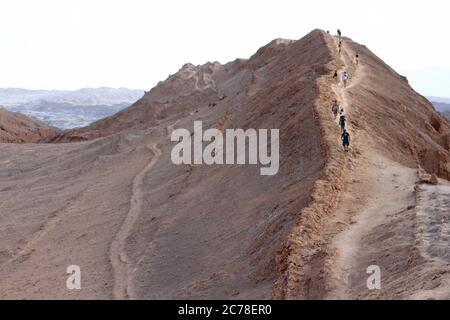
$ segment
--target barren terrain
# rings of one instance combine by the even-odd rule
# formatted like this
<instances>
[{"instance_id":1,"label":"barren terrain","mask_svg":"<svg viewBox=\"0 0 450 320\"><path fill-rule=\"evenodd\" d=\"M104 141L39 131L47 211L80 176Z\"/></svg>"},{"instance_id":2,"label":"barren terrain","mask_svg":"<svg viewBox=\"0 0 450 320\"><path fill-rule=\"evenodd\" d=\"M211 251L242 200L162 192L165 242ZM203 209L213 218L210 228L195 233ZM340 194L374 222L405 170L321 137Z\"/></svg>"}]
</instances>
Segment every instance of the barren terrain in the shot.
<instances>
[{"instance_id":1,"label":"barren terrain","mask_svg":"<svg viewBox=\"0 0 450 320\"><path fill-rule=\"evenodd\" d=\"M345 38L341 55L337 50L337 39L318 29L298 41L275 40L260 49L248 60L236 60L227 64L211 63L201 66L187 64L129 108L84 128L46 135L40 144L0 144L0 298L117 299L404 299L449 298L449 229L450 123L423 97L414 92L406 80L363 46ZM172 165L170 134L176 128L193 129L194 120L202 120L206 128L280 129L280 172L274 177L259 176L259 167L244 165L226 166ZM341 147L339 127L330 110L335 98L347 112L352 140L350 152L346 154ZM68 265L79 265L82 272L82 291L68 291L65 285ZM382 290L371 291L366 288L366 268L376 264L382 269ZM351 72L347 88L332 77L335 70ZM440 178L435 186L429 183L432 173Z\"/></svg>"}]
</instances>

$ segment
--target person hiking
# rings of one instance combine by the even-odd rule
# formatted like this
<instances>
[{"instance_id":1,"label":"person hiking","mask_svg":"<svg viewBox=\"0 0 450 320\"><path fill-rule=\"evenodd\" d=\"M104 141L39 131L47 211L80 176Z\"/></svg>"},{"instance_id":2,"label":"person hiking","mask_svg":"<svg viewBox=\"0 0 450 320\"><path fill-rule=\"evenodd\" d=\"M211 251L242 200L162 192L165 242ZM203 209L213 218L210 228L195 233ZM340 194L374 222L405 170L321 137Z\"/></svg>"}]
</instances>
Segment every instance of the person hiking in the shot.
<instances>
[{"instance_id":1,"label":"person hiking","mask_svg":"<svg viewBox=\"0 0 450 320\"><path fill-rule=\"evenodd\" d=\"M342 33L340 29L337 29L337 33L339 37L340 39L342 35Z\"/></svg>"},{"instance_id":2,"label":"person hiking","mask_svg":"<svg viewBox=\"0 0 450 320\"><path fill-rule=\"evenodd\" d=\"M346 128L346 122L347 122L345 114L342 109L340 116L339 123L340 129L341 127L341 132L344 132Z\"/></svg>"},{"instance_id":3,"label":"person hiking","mask_svg":"<svg viewBox=\"0 0 450 320\"><path fill-rule=\"evenodd\" d=\"M336 80L337 82L338 78L338 71L336 70L333 76L333 80Z\"/></svg>"},{"instance_id":4,"label":"person hiking","mask_svg":"<svg viewBox=\"0 0 450 320\"><path fill-rule=\"evenodd\" d=\"M339 41L338 47L339 55L341 55L342 47L342 41Z\"/></svg>"},{"instance_id":5,"label":"person hiking","mask_svg":"<svg viewBox=\"0 0 450 320\"><path fill-rule=\"evenodd\" d=\"M347 71L345 71L342 76L343 84L344 84L344 88L348 87L347 86L347 83L349 79L349 75Z\"/></svg>"},{"instance_id":6,"label":"person hiking","mask_svg":"<svg viewBox=\"0 0 450 320\"><path fill-rule=\"evenodd\" d=\"M356 57L355 61L356 59L356 65L359 65L359 54L356 54L355 59Z\"/></svg>"},{"instance_id":7,"label":"person hiking","mask_svg":"<svg viewBox=\"0 0 450 320\"><path fill-rule=\"evenodd\" d=\"M332 106L332 112L334 116L335 121L337 117L339 112L339 107L338 102L339 101L335 100Z\"/></svg>"},{"instance_id":8,"label":"person hiking","mask_svg":"<svg viewBox=\"0 0 450 320\"><path fill-rule=\"evenodd\" d=\"M350 141L350 134L344 129L341 137L343 145L345 152L347 152L349 151Z\"/></svg>"}]
</instances>

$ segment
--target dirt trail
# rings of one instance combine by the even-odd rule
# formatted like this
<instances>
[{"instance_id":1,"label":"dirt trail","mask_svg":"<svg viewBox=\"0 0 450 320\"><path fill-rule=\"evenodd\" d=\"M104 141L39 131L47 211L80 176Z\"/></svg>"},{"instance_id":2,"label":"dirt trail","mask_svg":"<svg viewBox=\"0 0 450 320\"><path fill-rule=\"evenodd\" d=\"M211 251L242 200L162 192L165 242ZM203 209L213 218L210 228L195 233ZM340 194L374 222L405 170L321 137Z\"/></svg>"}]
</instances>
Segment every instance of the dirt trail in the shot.
<instances>
[{"instance_id":1,"label":"dirt trail","mask_svg":"<svg viewBox=\"0 0 450 320\"><path fill-rule=\"evenodd\" d=\"M343 41L342 51L339 57L342 64L338 71L339 74L338 79L339 80L332 85L332 91L336 94L340 109L344 109L347 121L346 129L351 135L351 146L353 158L360 154L363 152L369 152L369 150L365 150L366 146L370 144L366 143L371 140L370 136L367 133L360 130L352 125L352 101L348 94L348 90L359 85L362 78L366 75L364 66L360 63L356 64L352 59L356 54L345 47L345 42ZM345 71L349 71L350 77L345 88L342 79L342 73ZM337 141L340 146L341 142L341 137L337 136ZM338 45L339 39L335 38L336 48ZM351 166L353 166L353 160L349 159ZM364 143L360 143L360 141L367 141Z\"/></svg>"},{"instance_id":2,"label":"dirt trail","mask_svg":"<svg viewBox=\"0 0 450 320\"><path fill-rule=\"evenodd\" d=\"M361 248L360 243L364 236L375 226L381 223L389 212L402 210L410 205L410 196L416 177L414 170L404 168L380 156L375 150L371 149L372 144L370 134L352 125L352 102L347 90L359 85L365 74L364 67L361 63L357 64L350 59L356 55L345 46L345 40L343 40L343 47L340 57L343 64L339 71L354 70L350 77L349 82L345 88L340 77L338 83L333 85L333 89L341 106L347 114L348 123L347 128L351 135L351 151L348 155L348 165L350 169L350 176L345 177L345 190L341 197L333 219L336 224L330 224L330 226L341 225L340 233L332 235L328 251L333 253L327 263L329 267L327 285L331 289L325 297L331 299L346 299L350 297L349 291L350 287L349 280L351 272L357 270L361 271L356 256L360 250L370 250L370 248ZM335 234L336 230L329 230L330 234ZM335 38L336 47L339 42Z\"/></svg>"},{"instance_id":3,"label":"dirt trail","mask_svg":"<svg viewBox=\"0 0 450 320\"><path fill-rule=\"evenodd\" d=\"M137 297L135 293L131 279L131 274L136 271L136 268L131 269L131 259L129 258L125 248L126 242L142 210L144 194L143 189L144 179L157 162L162 154L162 151L157 147L156 143L152 143L146 146L154 155L151 160L133 180L132 189L132 193L130 201L130 208L126 218L110 247L110 258L114 273L114 290L113 294L115 299L132 299ZM169 138L179 121L179 120L166 127L166 133Z\"/></svg>"},{"instance_id":4,"label":"dirt trail","mask_svg":"<svg viewBox=\"0 0 450 320\"><path fill-rule=\"evenodd\" d=\"M151 150L154 155L151 160L135 178L134 178L132 186L132 195L130 201L130 206L129 211L120 229L110 247L110 258L114 273L114 290L113 294L115 299L131 299L135 297L130 277L129 266L131 262L125 249L126 241L133 227L141 212L143 201L144 192L143 191L143 181L147 174L152 169L159 159L162 153L155 143L151 143L147 147Z\"/></svg>"},{"instance_id":5,"label":"dirt trail","mask_svg":"<svg viewBox=\"0 0 450 320\"><path fill-rule=\"evenodd\" d=\"M365 75L365 70L364 65L361 64L355 65L355 62L350 59L356 55L347 48L346 48L344 43L340 57L342 65L338 70L339 74L338 79L338 83L333 84L333 90L338 97L340 102L347 114L351 113L351 101L347 94L347 90L359 85L360 81ZM353 75L350 71L350 78L345 89L342 80L342 72L350 70L354 70ZM336 47L339 40L335 39Z\"/></svg>"},{"instance_id":6,"label":"dirt trail","mask_svg":"<svg viewBox=\"0 0 450 320\"><path fill-rule=\"evenodd\" d=\"M352 216L353 221L339 234L330 243L330 252L336 252L329 262L333 270L328 275L328 284L331 289L324 298L331 299L448 299L450 295L448 285L450 281L450 256L448 252L448 239L450 234L448 206L449 204L450 184L442 180L435 186L419 183L423 180L417 169L407 168L397 163L374 155L373 160L369 160L368 166L361 168L374 178L362 180L348 187L349 196L342 201L337 210L339 216L348 212L355 212ZM374 265L381 269L381 290L369 290L367 286L367 268Z\"/></svg>"},{"instance_id":7,"label":"dirt trail","mask_svg":"<svg viewBox=\"0 0 450 320\"><path fill-rule=\"evenodd\" d=\"M352 58L356 55L345 46L344 39L341 57L343 64L339 71L354 69L350 82L346 88L340 83L333 85L333 89L348 117L348 130L352 137L351 152L347 155L350 172L344 179L344 187L337 207L328 227L329 242L327 246L328 257L325 262L325 290L322 298L331 299L344 299L389 298L393 299L426 297L441 298L448 297L448 290L442 289L441 283L450 282L450 276L442 276L448 274L449 255L443 254L447 237L450 229L446 223L437 230L437 226L447 219L443 213L449 204L444 201L448 186L434 189L433 199L441 199L433 210L430 204L422 205L427 208L422 210L417 206L423 198L430 198L429 188L418 188L419 175L417 169L410 169L383 157L374 147L370 134L362 128L352 126L352 100L347 91L359 85L366 74L363 62L356 65ZM379 266L382 271L382 290L368 290L367 285L367 268L373 265ZM430 281L438 281L430 291L414 286L418 277L431 277ZM430 257L430 252L445 258ZM440 221L436 220L435 215L440 215ZM441 241L429 240L438 237ZM404 276L410 272L410 277Z\"/></svg>"},{"instance_id":8,"label":"dirt trail","mask_svg":"<svg viewBox=\"0 0 450 320\"><path fill-rule=\"evenodd\" d=\"M331 276L330 285L333 289L328 295L327 299L352 299L361 292L355 292L355 288L368 290L364 286L366 278L366 270L371 264L380 265L382 261L376 261L376 248L364 244L364 238L370 234L376 227L386 223L388 217L406 211L414 206L414 185L417 180L416 170L406 168L384 159L375 157L370 163L370 168L362 167L357 175L358 179L365 172L374 179L370 181L359 180L347 190L352 194L338 206L337 212L355 212L354 208L357 208L350 225L333 239L331 246L336 253L332 263L335 274ZM365 208L360 209L363 203Z\"/></svg>"}]
</instances>

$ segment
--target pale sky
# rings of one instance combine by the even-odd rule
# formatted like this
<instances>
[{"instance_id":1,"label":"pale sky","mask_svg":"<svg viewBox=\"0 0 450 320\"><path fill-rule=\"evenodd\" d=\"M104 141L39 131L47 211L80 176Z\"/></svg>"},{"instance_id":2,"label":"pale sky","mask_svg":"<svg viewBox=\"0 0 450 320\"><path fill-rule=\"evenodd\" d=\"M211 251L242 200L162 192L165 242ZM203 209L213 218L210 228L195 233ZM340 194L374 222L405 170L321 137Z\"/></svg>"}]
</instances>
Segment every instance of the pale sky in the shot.
<instances>
[{"instance_id":1,"label":"pale sky","mask_svg":"<svg viewBox=\"0 0 450 320\"><path fill-rule=\"evenodd\" d=\"M104 86L149 89L175 72L185 63L203 64L208 61L228 62L237 58L248 58L260 47L276 38L298 39L316 28L334 32L339 26L345 35L367 46L395 69L408 77L416 89L423 94L450 97L450 5L448 0L407 1L385 0L372 1L350 0L293 1L205 0L159 0L0 0L0 87L22 87L32 89L72 89Z\"/></svg>"}]
</instances>

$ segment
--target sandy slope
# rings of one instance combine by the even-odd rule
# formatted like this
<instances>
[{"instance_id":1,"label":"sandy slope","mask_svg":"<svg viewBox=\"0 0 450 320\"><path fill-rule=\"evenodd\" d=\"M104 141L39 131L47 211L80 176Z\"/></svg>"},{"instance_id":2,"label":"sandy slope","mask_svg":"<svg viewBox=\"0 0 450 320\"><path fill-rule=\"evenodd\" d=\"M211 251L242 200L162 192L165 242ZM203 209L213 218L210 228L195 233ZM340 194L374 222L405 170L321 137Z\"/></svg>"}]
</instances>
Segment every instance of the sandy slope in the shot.
<instances>
[{"instance_id":1,"label":"sandy slope","mask_svg":"<svg viewBox=\"0 0 450 320\"><path fill-rule=\"evenodd\" d=\"M157 298L271 298L272 285L277 276L275 257L299 211L309 202L310 190L324 164L318 129L311 104L318 95L313 75L331 58L319 33L313 33L301 41L289 45L273 43L263 48L249 61L237 60L225 66L210 64L203 67L185 66L132 107L85 130L68 132L70 141L84 140L90 137L101 137L93 141L40 145L0 145L0 182L2 187L0 194L0 298ZM270 178L259 176L259 166L174 166L170 159L172 144L168 136L179 119L178 127L192 130L193 120L202 120L206 128L281 128L280 150L285 156L278 175ZM82 291L66 290L66 267L73 264L79 265L82 272ZM253 73L257 71L263 80L249 93ZM309 55L308 46L317 47L317 55ZM158 150L149 150L148 146L157 146Z\"/></svg>"},{"instance_id":2,"label":"sandy slope","mask_svg":"<svg viewBox=\"0 0 450 320\"><path fill-rule=\"evenodd\" d=\"M448 237L448 207L449 183L442 180L439 186L418 185L419 180L417 171L399 165L388 160L373 161L373 167L377 168L375 186L365 198L364 204L358 201L343 201L338 208L338 213L361 207L352 217L353 223L335 237L330 247L337 253L329 262L332 271L328 280L332 289L325 297L332 299L408 299L422 298L448 299L450 292L448 285L449 276ZM381 290L369 291L366 286L367 277L366 270L371 265L380 266L382 273ZM361 193L353 189L351 193L361 197ZM364 186L357 185L359 190L363 190Z\"/></svg>"},{"instance_id":3,"label":"sandy slope","mask_svg":"<svg viewBox=\"0 0 450 320\"><path fill-rule=\"evenodd\" d=\"M331 242L328 246L330 253L325 263L327 276L324 278L326 291L316 293L319 297L331 299L380 298L398 299L423 298L448 299L450 291L448 285L450 260L448 256L448 221L449 217L448 183L441 180L441 186L416 187L420 179L417 170L405 167L384 157L372 148L373 139L366 132L362 133L352 126L352 101L347 94L347 90L358 86L362 77L368 76L363 64L356 66L350 58L356 54L346 47L344 41L343 61L345 66L342 70L353 67L354 73L350 84L345 90L341 84L334 86L334 90L348 114L349 122L349 129L353 134L353 148L357 148L362 157L353 153L352 169L349 176L344 178L346 187L336 209L334 223L343 225L342 232L335 233L339 228L332 227L329 231ZM378 265L382 271L382 289L378 291L369 291L366 285L367 276L366 269L372 265ZM434 257L429 256L430 246L435 246ZM432 192L435 202L429 201ZM362 141L372 141L366 144Z\"/></svg>"},{"instance_id":4,"label":"sandy slope","mask_svg":"<svg viewBox=\"0 0 450 320\"><path fill-rule=\"evenodd\" d=\"M111 244L121 229L122 224L130 209L133 182L138 181L139 174L146 168L153 155L139 140L144 138L151 141L156 138L150 134L139 136L114 137L82 144L72 144L64 147L52 145L2 145L2 158L13 159L10 163L0 169L2 184L1 195L1 212L0 297L5 298L33 299L50 298L64 299L69 298L113 298L114 275L109 256ZM65 286L67 265L80 265L82 272L82 291L68 291Z\"/></svg>"},{"instance_id":5,"label":"sandy slope","mask_svg":"<svg viewBox=\"0 0 450 320\"><path fill-rule=\"evenodd\" d=\"M114 271L114 280L115 284L114 289L114 297L118 299L129 299L133 298L133 293L132 288L129 283L130 272L129 269L130 260L124 247L127 239L130 235L135 224L142 210L143 194L143 179L155 165L161 155L161 150L154 144L152 144L147 147L152 151L154 155L151 160L134 179L132 185L132 192L129 211L119 231L111 245L111 261Z\"/></svg>"},{"instance_id":6,"label":"sandy slope","mask_svg":"<svg viewBox=\"0 0 450 320\"><path fill-rule=\"evenodd\" d=\"M446 230L450 215L448 201L432 203L428 200L419 200L427 197L426 192L416 186L420 178L418 171L402 166L370 150L366 150L370 155L369 165L374 172L375 182L370 194L358 196L366 197L365 207L355 218L358 222L339 237L336 246L343 249L343 253L337 263L347 281L343 286L347 288L342 297L359 298L391 298L399 299L418 297L448 299L450 291L446 284L450 275L450 260L447 253L449 244L447 234L442 234L442 229ZM370 265L380 265L382 272L382 289L378 292L370 292L361 284L367 277L364 271ZM427 239L439 248L433 258L427 254L429 250L421 233L420 228L428 230ZM445 191L447 183L441 180L442 186L425 188L433 188L436 199L445 199L448 195ZM360 65L357 69L357 79L368 75ZM347 53L345 63L349 63L348 57L354 57L356 53L350 49L346 49ZM415 256L418 247L420 256ZM353 207L350 202L347 209ZM420 290L426 291L420 294Z\"/></svg>"}]
</instances>

